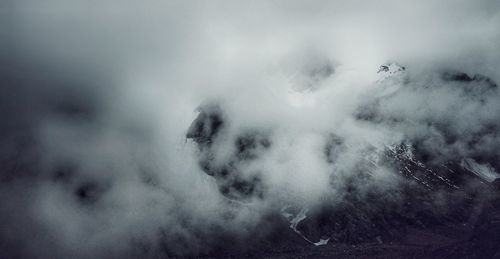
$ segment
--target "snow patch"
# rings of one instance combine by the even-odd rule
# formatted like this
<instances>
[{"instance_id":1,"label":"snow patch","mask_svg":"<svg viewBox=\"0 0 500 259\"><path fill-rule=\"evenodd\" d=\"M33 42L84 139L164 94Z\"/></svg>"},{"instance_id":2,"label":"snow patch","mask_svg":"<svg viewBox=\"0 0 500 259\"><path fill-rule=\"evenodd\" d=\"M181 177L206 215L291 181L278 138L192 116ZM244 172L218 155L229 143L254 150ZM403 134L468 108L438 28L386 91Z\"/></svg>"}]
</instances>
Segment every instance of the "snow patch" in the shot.
<instances>
[{"instance_id":1,"label":"snow patch","mask_svg":"<svg viewBox=\"0 0 500 259\"><path fill-rule=\"evenodd\" d=\"M499 174L488 164L481 164L477 163L474 159L467 158L462 160L461 165L464 168L470 171L478 176L482 179L486 181L491 183L492 182L498 178L500 178L500 174Z\"/></svg>"},{"instance_id":2,"label":"snow patch","mask_svg":"<svg viewBox=\"0 0 500 259\"><path fill-rule=\"evenodd\" d=\"M284 206L281 210L281 214L290 221L290 228L296 233L309 243L310 243L316 246L326 245L330 239L331 238L323 239L319 238L321 239L319 241L315 242L312 241L304 235L301 231L297 229L298 224L302 221L307 218L306 213L307 213L309 209L307 208L302 208L296 215L295 213L286 211L292 207L288 205Z\"/></svg>"}]
</instances>

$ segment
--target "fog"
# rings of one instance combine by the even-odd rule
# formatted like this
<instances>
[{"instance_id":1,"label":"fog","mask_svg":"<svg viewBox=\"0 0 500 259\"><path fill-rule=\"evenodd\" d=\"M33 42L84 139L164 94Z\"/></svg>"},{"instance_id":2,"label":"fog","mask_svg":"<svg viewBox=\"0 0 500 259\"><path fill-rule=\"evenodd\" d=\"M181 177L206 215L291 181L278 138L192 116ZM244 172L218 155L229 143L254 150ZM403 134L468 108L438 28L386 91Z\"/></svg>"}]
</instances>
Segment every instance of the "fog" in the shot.
<instances>
[{"instance_id":1,"label":"fog","mask_svg":"<svg viewBox=\"0 0 500 259\"><path fill-rule=\"evenodd\" d=\"M386 147L410 140L420 143L419 148L432 155L432 163L464 158L473 158L497 170L500 141L497 131L500 106L498 90L482 77L474 82L481 87L470 90L461 82L443 79L443 73L457 71L465 73L472 79L478 74L500 83L500 4L496 1L342 1L116 1L8 0L0 3L1 57L0 109L3 121L0 125L1 180L0 193L1 250L13 257L34 258L105 258L118 257L193 256L210 252L232 241L234 247L268 235L275 221L268 218L286 206L315 209L326 201L343 199L348 182L370 155L375 162ZM215 166L231 164L244 180L259 179L261 195L253 193L244 199L230 198L220 191L220 181L204 172L199 163L208 156ZM186 136L191 124L208 106L220 109L224 122L222 130L206 149ZM252 151L256 158L234 161L235 143L239 135L248 133L260 135L268 142ZM373 170L374 179L368 185L384 192L397 189L402 180L389 168L381 166ZM377 70L389 61L406 67L388 80ZM325 153L332 136L343 144Z\"/></svg>"}]
</instances>

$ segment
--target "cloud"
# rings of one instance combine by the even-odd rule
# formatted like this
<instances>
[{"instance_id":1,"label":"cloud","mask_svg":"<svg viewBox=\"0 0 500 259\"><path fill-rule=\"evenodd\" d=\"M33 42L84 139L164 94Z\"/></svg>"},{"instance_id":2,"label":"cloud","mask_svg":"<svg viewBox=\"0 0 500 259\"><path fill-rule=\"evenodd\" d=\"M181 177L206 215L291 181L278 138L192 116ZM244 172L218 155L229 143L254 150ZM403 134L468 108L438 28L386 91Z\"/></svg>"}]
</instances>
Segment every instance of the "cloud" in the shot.
<instances>
[{"instance_id":1,"label":"cloud","mask_svg":"<svg viewBox=\"0 0 500 259\"><path fill-rule=\"evenodd\" d=\"M381 162L386 147L409 140L431 154L437 162L469 157L498 169L498 144L496 115L499 111L497 86L488 88L487 78L500 83L498 45L500 38L498 4L494 1L455 1L404 3L397 1L362 2L358 1L254 1L243 3L227 1L198 3L181 1L27 1L3 2L1 29L8 35L1 47L0 110L4 121L0 126L1 180L2 250L15 257L133 257L163 254L177 256L207 253L231 240L244 247L255 236L264 236L273 228L255 227L274 223L266 217L287 205L320 211L325 201L340 204L348 199L351 186L368 197L372 191L397 190L401 180L388 165ZM186 136L192 122L211 109L216 109L224 123L206 148ZM392 60L405 65L409 77L402 81L379 81L378 66ZM441 75L448 71L463 71L471 81L444 80ZM371 171L373 181L359 181L358 172ZM373 120L360 120L359 112L367 112ZM385 199L400 204L396 194ZM208 163L211 169L205 171L202 163Z\"/></svg>"}]
</instances>

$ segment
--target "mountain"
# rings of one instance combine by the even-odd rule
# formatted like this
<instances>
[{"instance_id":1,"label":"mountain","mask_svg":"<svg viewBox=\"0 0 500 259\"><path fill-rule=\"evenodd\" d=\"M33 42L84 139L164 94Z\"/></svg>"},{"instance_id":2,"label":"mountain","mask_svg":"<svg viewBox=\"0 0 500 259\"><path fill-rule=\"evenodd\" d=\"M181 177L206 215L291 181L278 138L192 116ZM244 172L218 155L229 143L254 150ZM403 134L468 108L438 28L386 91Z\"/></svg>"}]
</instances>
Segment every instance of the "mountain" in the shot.
<instances>
[{"instance_id":1,"label":"mountain","mask_svg":"<svg viewBox=\"0 0 500 259\"><path fill-rule=\"evenodd\" d=\"M500 227L493 218L499 218L498 187L500 166L496 142L499 122L489 121L488 126L463 124L455 120L466 119L471 109L479 114L485 109L490 109L498 94L497 84L490 78L478 74L471 76L465 73L450 70L433 72L425 76L411 74L405 67L396 63L388 63L381 66L378 71L379 77L368 100L360 104L353 116L358 123L379 126L403 133L403 137L399 142L385 143L379 146L368 143L363 144L361 148L353 146L335 133L324 133L328 136L324 144L323 160L333 166L346 150L357 148L361 150L355 164L343 179L341 190L335 189L335 195L327 196L320 206L310 207L306 204L282 204L275 212L286 219L279 224L289 224L289 229L306 241L297 246L341 246L346 244L364 246L383 246L394 243L408 250L407 240L412 238L442 254L469 254L470 250L479 251L476 257L495 254L497 250L492 230ZM186 136L195 143L199 150L198 159L200 168L215 179L221 193L230 200L250 203L254 199L266 199L266 185L262 176L266 172L260 171L242 173L240 169L242 165L258 160L273 148L273 140L269 133L262 129L256 128L234 133L233 152L219 160L217 144L228 132L228 118L222 104L213 103L201 107ZM439 110L428 115L428 110L418 111L425 108L425 103L410 104L399 111L390 105L402 99L415 96L417 101L424 101L428 92L432 94L449 93L463 101L463 106L451 111L446 110L448 118L443 120ZM397 180L397 187L382 187L377 181L377 171L382 169L391 173L391 177ZM493 138L493 148L480 146ZM468 246L457 245L465 240ZM415 133L416 129L422 129L424 133ZM432 238L428 243L423 241L428 237ZM442 143L434 145L438 138Z\"/></svg>"}]
</instances>

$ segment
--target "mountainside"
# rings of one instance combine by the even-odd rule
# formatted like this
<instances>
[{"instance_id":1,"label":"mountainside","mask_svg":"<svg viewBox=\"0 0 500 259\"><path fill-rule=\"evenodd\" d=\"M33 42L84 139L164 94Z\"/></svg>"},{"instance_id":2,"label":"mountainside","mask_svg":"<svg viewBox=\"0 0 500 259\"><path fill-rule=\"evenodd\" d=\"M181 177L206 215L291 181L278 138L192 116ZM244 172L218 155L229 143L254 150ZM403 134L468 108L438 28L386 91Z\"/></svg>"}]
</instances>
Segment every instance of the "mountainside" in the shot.
<instances>
[{"instance_id":1,"label":"mountainside","mask_svg":"<svg viewBox=\"0 0 500 259\"><path fill-rule=\"evenodd\" d=\"M492 149L481 149L482 142L495 139L500 122L492 121L490 126L468 125L463 131L452 128L456 122L444 123L432 115L426 117L404 116L404 112L392 111L390 104L404 98L404 94L449 89L478 109L487 109L492 96L498 97L498 86L490 79L481 75L470 76L461 72L437 72L429 77L412 78L406 68L395 63L390 63L381 66L378 72L380 76L368 101L362 102L354 115L359 124L382 125L403 133L403 137L397 142L376 145L368 143L346 143L345 139L332 132L325 132L323 159L331 168L332 174L342 175L344 169L335 166L350 150L355 149L361 153L339 183L338 177L331 177L331 194L325 196L319 205L311 206L299 202L295 204L277 204L274 213L283 217L278 225L289 225L289 231L306 241L301 243L289 234L282 234L281 240L256 245L255 252L251 249L247 256L270 255L279 245L305 247L303 253L316 256L329 255L337 247L345 252L337 255L346 256L357 256L382 255L381 250L392 250L396 256L419 255L425 257L467 254L473 249L478 254L468 254L473 257L491 256L499 251L494 245L492 230L500 224L489 219L498 217L499 173L498 147L495 142ZM236 132L230 125L222 104L212 103L201 107L198 115L185 136L195 142L199 149L198 157L199 165L206 174L214 178L221 193L241 206L251 206L253 200L266 199L267 192L264 171L259 170L247 171L245 166L265 157L274 144L271 131L264 129L254 128ZM231 153L218 158L218 146L227 141L233 145ZM465 106L447 114L453 119L459 120L469 112ZM380 184L380 170L391 173L388 177L396 182L385 186ZM433 128L428 135L415 135L411 128L423 126ZM428 142L434 140L436 135L445 142L438 149ZM420 103L408 104L408 109L421 109ZM461 150L463 143L467 144L468 150ZM425 251L441 251L432 255ZM318 246L333 247L323 249ZM366 248L356 250L356 246Z\"/></svg>"}]
</instances>

